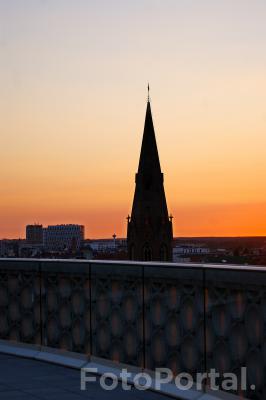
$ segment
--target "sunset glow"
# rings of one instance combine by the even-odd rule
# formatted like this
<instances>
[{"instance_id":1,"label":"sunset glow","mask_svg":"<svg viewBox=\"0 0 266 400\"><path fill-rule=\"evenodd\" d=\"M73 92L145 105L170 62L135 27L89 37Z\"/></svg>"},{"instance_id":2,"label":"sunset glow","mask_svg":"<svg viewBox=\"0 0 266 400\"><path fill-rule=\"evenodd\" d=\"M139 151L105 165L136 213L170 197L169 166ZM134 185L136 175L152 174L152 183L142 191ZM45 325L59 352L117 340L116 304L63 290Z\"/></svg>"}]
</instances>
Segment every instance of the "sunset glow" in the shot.
<instances>
[{"instance_id":1,"label":"sunset glow","mask_svg":"<svg viewBox=\"0 0 266 400\"><path fill-rule=\"evenodd\" d=\"M78 223L86 226L86 237L110 237L115 231L118 236L126 236L126 216L130 213L144 122L148 80L151 88L151 105L169 209L174 217L174 236L241 236L266 235L266 24L266 3L260 0L248 1L180 1L172 0L122 1L116 0L95 2L50 0L20 2L0 2L0 44L1 48L0 99L1 130L0 135L0 238L25 237L25 224L37 222L44 224Z\"/></svg>"}]
</instances>

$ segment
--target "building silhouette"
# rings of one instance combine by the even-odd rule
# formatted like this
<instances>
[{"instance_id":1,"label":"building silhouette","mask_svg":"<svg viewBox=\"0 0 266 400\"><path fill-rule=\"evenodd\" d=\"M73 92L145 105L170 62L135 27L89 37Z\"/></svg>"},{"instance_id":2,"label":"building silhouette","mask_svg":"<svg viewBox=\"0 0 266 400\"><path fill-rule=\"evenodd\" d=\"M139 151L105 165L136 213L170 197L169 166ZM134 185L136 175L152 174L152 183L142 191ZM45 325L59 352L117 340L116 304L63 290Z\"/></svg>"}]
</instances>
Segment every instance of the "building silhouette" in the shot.
<instances>
[{"instance_id":1,"label":"building silhouette","mask_svg":"<svg viewBox=\"0 0 266 400\"><path fill-rule=\"evenodd\" d=\"M130 260L149 261L172 261L172 242L173 238L172 221L172 216L168 216L168 211L164 188L164 179L161 170L154 129L151 108L149 94L148 99L146 113L142 143L138 169L135 178L135 191L131 215L132 216L128 216L127 235L128 256Z\"/></svg>"},{"instance_id":2,"label":"building silhouette","mask_svg":"<svg viewBox=\"0 0 266 400\"><path fill-rule=\"evenodd\" d=\"M50 250L57 251L61 251L66 250L74 252L79 250L84 240L84 232L85 230L83 225L71 224L62 224L60 225L50 225L46 228L43 229L43 241L45 249Z\"/></svg>"},{"instance_id":3,"label":"building silhouette","mask_svg":"<svg viewBox=\"0 0 266 400\"><path fill-rule=\"evenodd\" d=\"M26 242L29 244L42 244L43 242L43 226L40 224L34 224L32 225L27 225L26 228Z\"/></svg>"}]
</instances>

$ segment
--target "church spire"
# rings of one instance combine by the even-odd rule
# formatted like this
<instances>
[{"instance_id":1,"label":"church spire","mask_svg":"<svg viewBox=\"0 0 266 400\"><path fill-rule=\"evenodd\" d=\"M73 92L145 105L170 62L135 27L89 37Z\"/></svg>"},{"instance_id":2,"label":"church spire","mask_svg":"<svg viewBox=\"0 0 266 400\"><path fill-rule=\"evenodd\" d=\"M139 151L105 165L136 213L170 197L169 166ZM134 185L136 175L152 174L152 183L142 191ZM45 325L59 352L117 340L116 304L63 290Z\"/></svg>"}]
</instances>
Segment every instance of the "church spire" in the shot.
<instances>
[{"instance_id":1,"label":"church spire","mask_svg":"<svg viewBox=\"0 0 266 400\"><path fill-rule=\"evenodd\" d=\"M155 134L151 109L149 93L149 83L148 86L148 97L142 142L138 170L135 180L136 184L131 216L128 220L128 229L127 238L129 258L133 260L142 260L146 261L153 260L170 261L172 258L172 222L169 218L163 182L163 175L161 171L160 163Z\"/></svg>"},{"instance_id":2,"label":"church spire","mask_svg":"<svg viewBox=\"0 0 266 400\"><path fill-rule=\"evenodd\" d=\"M143 173L148 170L152 169L154 173L154 170L161 174L161 170L159 157L156 140L153 122L151 107L149 96L148 93L148 100L146 109L146 113L144 126L143 137L142 141L141 150L139 162L138 173ZM149 89L149 84L148 87Z\"/></svg>"}]
</instances>

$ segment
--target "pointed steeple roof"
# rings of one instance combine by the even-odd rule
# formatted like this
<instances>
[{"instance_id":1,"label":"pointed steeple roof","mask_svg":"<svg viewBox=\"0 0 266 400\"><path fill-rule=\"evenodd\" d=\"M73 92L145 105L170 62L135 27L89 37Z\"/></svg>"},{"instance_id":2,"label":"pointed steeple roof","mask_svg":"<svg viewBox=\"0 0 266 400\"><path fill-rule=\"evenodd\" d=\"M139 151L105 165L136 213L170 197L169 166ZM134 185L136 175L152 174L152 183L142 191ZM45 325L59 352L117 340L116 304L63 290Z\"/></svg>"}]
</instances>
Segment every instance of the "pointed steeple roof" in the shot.
<instances>
[{"instance_id":1,"label":"pointed steeple roof","mask_svg":"<svg viewBox=\"0 0 266 400\"><path fill-rule=\"evenodd\" d=\"M172 222L169 218L164 188L164 183L163 174L161 170L152 116L149 94L149 85L148 87L148 98L142 143L139 162L138 171L135 177L135 189L131 215L128 219L127 232L127 241L129 258L133 260L153 260L170 261L172 258L172 241L173 237L172 226Z\"/></svg>"},{"instance_id":2,"label":"pointed steeple roof","mask_svg":"<svg viewBox=\"0 0 266 400\"><path fill-rule=\"evenodd\" d=\"M150 170L161 172L159 157L156 140L153 122L150 101L149 96L148 98L145 121L143 136L140 156L138 169L138 173L142 173L147 172Z\"/></svg>"}]
</instances>

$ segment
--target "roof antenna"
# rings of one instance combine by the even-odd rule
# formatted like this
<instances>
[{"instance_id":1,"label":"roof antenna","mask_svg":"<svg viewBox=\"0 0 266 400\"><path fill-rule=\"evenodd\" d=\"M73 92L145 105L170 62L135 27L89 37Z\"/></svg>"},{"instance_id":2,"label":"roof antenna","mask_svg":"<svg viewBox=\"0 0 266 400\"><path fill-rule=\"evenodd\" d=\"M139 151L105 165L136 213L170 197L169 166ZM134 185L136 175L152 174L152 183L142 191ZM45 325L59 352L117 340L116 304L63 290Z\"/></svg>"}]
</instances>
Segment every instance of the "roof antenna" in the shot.
<instances>
[{"instance_id":1,"label":"roof antenna","mask_svg":"<svg viewBox=\"0 0 266 400\"><path fill-rule=\"evenodd\" d=\"M148 88L147 86L148 90L148 100L146 101L150 102L150 97L149 93L150 89L149 82L148 84Z\"/></svg>"}]
</instances>

